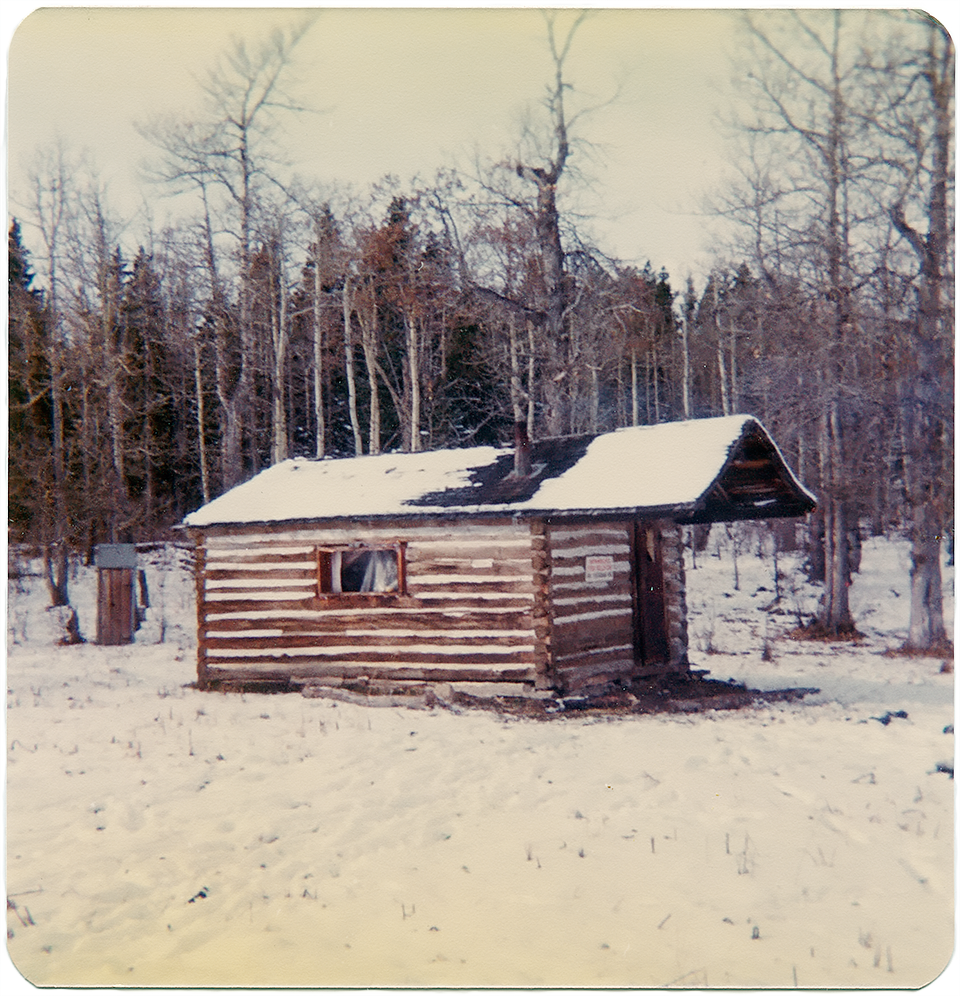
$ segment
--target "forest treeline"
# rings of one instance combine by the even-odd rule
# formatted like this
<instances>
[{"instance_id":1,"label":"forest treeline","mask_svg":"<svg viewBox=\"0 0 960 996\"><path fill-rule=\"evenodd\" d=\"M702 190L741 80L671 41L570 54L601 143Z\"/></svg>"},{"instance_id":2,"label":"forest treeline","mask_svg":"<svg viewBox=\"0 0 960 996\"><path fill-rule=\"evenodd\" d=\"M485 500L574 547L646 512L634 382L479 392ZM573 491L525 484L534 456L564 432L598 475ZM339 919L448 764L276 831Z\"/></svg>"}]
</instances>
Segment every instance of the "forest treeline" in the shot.
<instances>
[{"instance_id":1,"label":"forest treeline","mask_svg":"<svg viewBox=\"0 0 960 996\"><path fill-rule=\"evenodd\" d=\"M537 121L519 136L509 156L404 184L390 178L364 194L317 189L281 167L283 129L309 127L283 89L304 29L281 31L255 48L236 42L205 79L205 112L192 121L173 116L140 126L157 151L150 167L155 192L192 206L188 214L128 246L130 220L114 215L105 189L72 150L59 145L38 152L29 195L9 229L9 527L11 541L42 549L53 603L68 603L68 557L101 542L160 538L189 511L265 467L291 456L327 457L512 442L516 422L537 438L738 412L759 416L820 504L805 533L812 569L825 583L819 628L836 635L854 631L847 596L859 529L909 534L914 557L910 646L931 648L945 641L938 550L953 520L954 49L940 25L915 13L808 11L744 14L738 116L729 123L738 140L737 171L719 182L712 210L727 233L705 286L607 256L564 200L581 180L570 161L584 128L563 70L581 19L561 30L550 15L544 21L554 69Z\"/></svg>"}]
</instances>

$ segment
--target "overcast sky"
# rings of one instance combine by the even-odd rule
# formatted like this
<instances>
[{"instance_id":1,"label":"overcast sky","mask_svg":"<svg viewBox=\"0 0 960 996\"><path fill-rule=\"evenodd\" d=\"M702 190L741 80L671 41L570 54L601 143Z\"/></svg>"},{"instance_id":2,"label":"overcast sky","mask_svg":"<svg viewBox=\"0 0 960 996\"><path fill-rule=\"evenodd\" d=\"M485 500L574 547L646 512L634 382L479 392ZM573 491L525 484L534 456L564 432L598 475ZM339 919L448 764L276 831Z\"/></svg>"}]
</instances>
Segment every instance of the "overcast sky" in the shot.
<instances>
[{"instance_id":1,"label":"overcast sky","mask_svg":"<svg viewBox=\"0 0 960 996\"><path fill-rule=\"evenodd\" d=\"M474 147L495 156L510 149L522 112L542 98L550 70L543 20L537 9L336 9L323 10L296 54L303 97L324 113L294 120L285 143L302 176L328 183L346 180L362 186L390 173L405 181L417 173L428 177L440 166L469 161ZM592 205L600 248L624 259L667 267L678 290L689 272L699 279L709 264L701 202L723 165L723 150L715 119L728 80L733 16L725 10L635 9L599 10L580 28L568 64L566 78L581 92L600 103L619 91L617 100L582 122L580 132L598 147L599 157L584 167L596 180ZM234 37L251 38L304 15L303 9L176 9L59 7L35 11L22 22L9 47L9 213L15 213L23 181L22 165L35 149L61 135L71 146L89 148L109 186L110 199L123 214L133 213L141 200L136 168L150 151L133 124L170 111L189 114L198 99L196 81ZM31 5L16 3L5 9L24 13Z\"/></svg>"}]
</instances>

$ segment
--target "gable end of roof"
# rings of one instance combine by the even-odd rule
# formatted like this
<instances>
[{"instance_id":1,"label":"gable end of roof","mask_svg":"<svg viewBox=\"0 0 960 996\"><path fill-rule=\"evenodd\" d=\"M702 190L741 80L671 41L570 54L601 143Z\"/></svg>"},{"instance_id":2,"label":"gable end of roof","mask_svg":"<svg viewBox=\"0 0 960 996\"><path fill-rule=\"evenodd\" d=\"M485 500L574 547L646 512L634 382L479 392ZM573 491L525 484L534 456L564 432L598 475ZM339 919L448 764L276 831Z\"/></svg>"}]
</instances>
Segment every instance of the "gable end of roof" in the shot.
<instances>
[{"instance_id":1,"label":"gable end of roof","mask_svg":"<svg viewBox=\"0 0 960 996\"><path fill-rule=\"evenodd\" d=\"M775 443L759 422L751 419L745 422L739 439L733 443L722 468L696 505L695 510L684 521L699 523L803 516L816 509L816 500L797 480L787 465Z\"/></svg>"}]
</instances>

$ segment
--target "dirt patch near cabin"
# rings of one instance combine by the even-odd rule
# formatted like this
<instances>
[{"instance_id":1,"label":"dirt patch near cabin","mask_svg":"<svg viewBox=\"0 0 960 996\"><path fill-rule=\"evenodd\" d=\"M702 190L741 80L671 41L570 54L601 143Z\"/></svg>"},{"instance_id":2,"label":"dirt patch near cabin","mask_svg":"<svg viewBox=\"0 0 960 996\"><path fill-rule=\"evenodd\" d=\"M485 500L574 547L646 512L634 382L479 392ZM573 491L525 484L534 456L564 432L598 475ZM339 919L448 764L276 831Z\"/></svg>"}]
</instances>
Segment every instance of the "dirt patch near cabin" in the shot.
<instances>
[{"instance_id":1,"label":"dirt patch near cabin","mask_svg":"<svg viewBox=\"0 0 960 996\"><path fill-rule=\"evenodd\" d=\"M552 698L531 698L523 696L504 696L484 697L456 691L450 702L437 701L437 705L452 707L462 706L492 710L503 715L546 720L588 714L603 716L667 713L697 713L713 710L726 710L750 708L773 702L796 701L820 690L812 687L760 691L736 682L708 679L695 672L645 681L588 695L563 696Z\"/></svg>"}]
</instances>

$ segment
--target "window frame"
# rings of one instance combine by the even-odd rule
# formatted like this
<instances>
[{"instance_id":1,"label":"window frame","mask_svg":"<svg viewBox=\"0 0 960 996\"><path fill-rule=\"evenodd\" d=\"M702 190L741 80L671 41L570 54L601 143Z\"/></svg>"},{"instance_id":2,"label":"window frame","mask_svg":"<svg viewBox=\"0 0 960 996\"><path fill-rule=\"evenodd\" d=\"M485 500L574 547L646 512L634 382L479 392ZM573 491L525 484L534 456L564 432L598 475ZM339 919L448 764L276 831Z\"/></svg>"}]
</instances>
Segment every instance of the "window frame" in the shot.
<instances>
[{"instance_id":1,"label":"window frame","mask_svg":"<svg viewBox=\"0 0 960 996\"><path fill-rule=\"evenodd\" d=\"M396 541L391 543L368 543L362 542L322 545L316 547L316 597L323 602L342 600L354 603L366 600L378 602L407 596L406 541ZM339 582L334 584L334 570L344 552L384 552L389 551L395 554L397 565L397 583L394 589L387 591L339 591Z\"/></svg>"}]
</instances>

